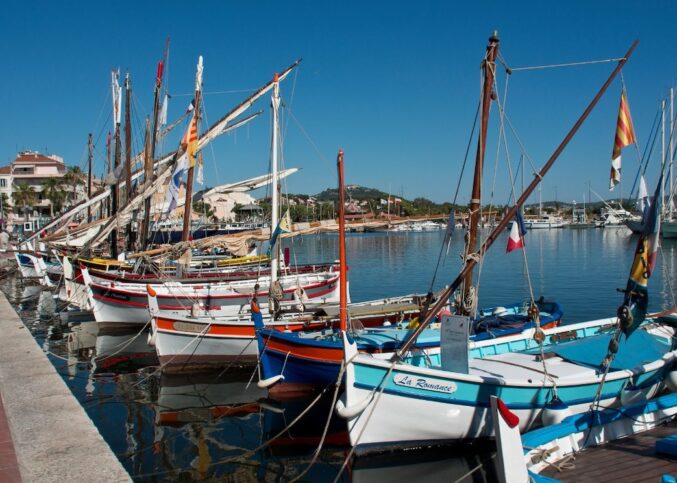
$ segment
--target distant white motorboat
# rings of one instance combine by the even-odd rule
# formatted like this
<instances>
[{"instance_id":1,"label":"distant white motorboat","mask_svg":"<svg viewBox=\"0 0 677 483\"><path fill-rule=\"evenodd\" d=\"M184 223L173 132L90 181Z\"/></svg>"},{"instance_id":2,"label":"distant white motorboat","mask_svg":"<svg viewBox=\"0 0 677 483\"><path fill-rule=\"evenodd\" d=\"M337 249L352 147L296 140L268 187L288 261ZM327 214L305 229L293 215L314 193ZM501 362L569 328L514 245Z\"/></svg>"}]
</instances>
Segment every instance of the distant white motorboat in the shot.
<instances>
[{"instance_id":1,"label":"distant white motorboat","mask_svg":"<svg viewBox=\"0 0 677 483\"><path fill-rule=\"evenodd\" d=\"M599 219L595 221L596 226L607 228L618 228L626 226L626 222L631 221L639 221L640 217L633 214L626 210L618 202L618 208L614 208L609 206L601 211L601 215Z\"/></svg>"},{"instance_id":2,"label":"distant white motorboat","mask_svg":"<svg viewBox=\"0 0 677 483\"><path fill-rule=\"evenodd\" d=\"M529 219L525 218L524 221L526 228L531 229L541 229L562 228L565 224L562 217L551 215L545 214L541 215L534 219Z\"/></svg>"}]
</instances>

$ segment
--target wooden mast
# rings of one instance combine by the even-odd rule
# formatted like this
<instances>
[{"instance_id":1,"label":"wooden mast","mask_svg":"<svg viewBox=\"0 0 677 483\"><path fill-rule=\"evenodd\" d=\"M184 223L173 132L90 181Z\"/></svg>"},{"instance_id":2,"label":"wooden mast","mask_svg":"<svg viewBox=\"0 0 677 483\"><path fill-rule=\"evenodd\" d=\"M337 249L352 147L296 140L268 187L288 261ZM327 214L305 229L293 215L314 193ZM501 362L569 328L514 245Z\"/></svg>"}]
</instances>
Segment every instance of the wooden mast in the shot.
<instances>
[{"instance_id":1,"label":"wooden mast","mask_svg":"<svg viewBox=\"0 0 677 483\"><path fill-rule=\"evenodd\" d=\"M131 172L132 154L131 112L131 85L129 73L127 72L125 82L125 165L125 204L129 203L132 197L132 176ZM126 227L126 237L125 249L130 252L134 244L131 220Z\"/></svg>"},{"instance_id":2,"label":"wooden mast","mask_svg":"<svg viewBox=\"0 0 677 483\"><path fill-rule=\"evenodd\" d=\"M615 78L629 59L639 42L635 41L618 64L596 95L556 149L518 199L485 240L479 250L479 258L483 257L499 236L507 227L508 223L512 220L560 155L592 111ZM467 260L458 276L453 281L440 295L437 301L426 315L419 325L410 334L394 355L392 359L399 359L408 352L413 343L430 322L447 303L448 299L461 284L469 272L473 270L478 261L475 257Z\"/></svg>"},{"instance_id":3,"label":"wooden mast","mask_svg":"<svg viewBox=\"0 0 677 483\"><path fill-rule=\"evenodd\" d=\"M196 152L190 153L191 147L191 142L190 138L193 134L191 128L192 121L189 126L186 150L189 161L189 166L187 176L185 195L183 223L182 241L188 241L190 236L192 205L192 200L193 180ZM197 143L197 134L199 127L200 112L201 90L203 62L202 56L199 56L196 75L194 104L195 134L196 138L195 143Z\"/></svg>"},{"instance_id":4,"label":"wooden mast","mask_svg":"<svg viewBox=\"0 0 677 483\"><path fill-rule=\"evenodd\" d=\"M93 138L92 133L89 133L88 138L88 169L87 192L87 196L88 200L91 199L92 193L92 172L93 150ZM92 215L91 206L88 206L87 211L87 220L90 224L92 220Z\"/></svg>"},{"instance_id":5,"label":"wooden mast","mask_svg":"<svg viewBox=\"0 0 677 483\"><path fill-rule=\"evenodd\" d=\"M169 40L167 38L163 60L158 63L154 93L153 116L151 126L151 133L150 144L145 151L144 170L144 186L155 179L154 169L153 169L158 129L159 131L158 121L160 106L160 100L164 67L167 60L169 45ZM150 219L151 203L152 197L147 197L144 201L144 216L141 231L141 249L146 251L149 235Z\"/></svg>"},{"instance_id":6,"label":"wooden mast","mask_svg":"<svg viewBox=\"0 0 677 483\"><path fill-rule=\"evenodd\" d=\"M121 160L120 115L121 102L120 96L121 94L118 79L114 71L113 76L113 89L115 93L114 101L114 140L115 144L113 177L116 179L112 186L111 195L111 217L117 212L119 203L119 181L116 177ZM110 254L112 258L117 258L118 254L117 239L117 227L111 231L110 240Z\"/></svg>"},{"instance_id":7,"label":"wooden mast","mask_svg":"<svg viewBox=\"0 0 677 483\"><path fill-rule=\"evenodd\" d=\"M481 200L481 189L488 123L489 114L491 105L491 96L495 75L495 60L498 50L499 41L497 31L489 39L485 59L482 65L484 72L484 79L482 101L482 107L480 127L476 156L473 185L469 210L469 234L466 249L466 257L477 251L477 231L480 220ZM472 270L466 276L464 281L461 302L458 309L462 315L471 315L464 303L470 296L472 284Z\"/></svg>"},{"instance_id":8,"label":"wooden mast","mask_svg":"<svg viewBox=\"0 0 677 483\"><path fill-rule=\"evenodd\" d=\"M279 114L280 99L279 92L279 77L276 72L273 77L273 87L271 99L272 113L271 155L271 174L272 182L271 205L271 236L274 234L279 223L279 185L278 176ZM279 248L280 244L276 243L271 249L271 290L278 278L279 262Z\"/></svg>"},{"instance_id":9,"label":"wooden mast","mask_svg":"<svg viewBox=\"0 0 677 483\"><path fill-rule=\"evenodd\" d=\"M131 93L131 84L128 72L125 81L125 90L126 94L125 105L125 176L126 192L125 201L127 202L131 199L132 185L131 167L132 157L132 144L131 121L131 110L130 105Z\"/></svg>"},{"instance_id":10,"label":"wooden mast","mask_svg":"<svg viewBox=\"0 0 677 483\"><path fill-rule=\"evenodd\" d=\"M111 132L108 130L106 147L107 151L107 174L111 174ZM106 212L106 216L111 217L111 201L109 196L106 201L105 210ZM106 178L105 174L102 178Z\"/></svg>"},{"instance_id":11,"label":"wooden mast","mask_svg":"<svg viewBox=\"0 0 677 483\"><path fill-rule=\"evenodd\" d=\"M340 330L347 331L347 280L346 276L347 272L346 259L345 234L345 213L344 170L344 153L342 149L339 149L337 160L338 180L339 214L339 250L340 272L340 305L339 309L340 321Z\"/></svg>"}]
</instances>

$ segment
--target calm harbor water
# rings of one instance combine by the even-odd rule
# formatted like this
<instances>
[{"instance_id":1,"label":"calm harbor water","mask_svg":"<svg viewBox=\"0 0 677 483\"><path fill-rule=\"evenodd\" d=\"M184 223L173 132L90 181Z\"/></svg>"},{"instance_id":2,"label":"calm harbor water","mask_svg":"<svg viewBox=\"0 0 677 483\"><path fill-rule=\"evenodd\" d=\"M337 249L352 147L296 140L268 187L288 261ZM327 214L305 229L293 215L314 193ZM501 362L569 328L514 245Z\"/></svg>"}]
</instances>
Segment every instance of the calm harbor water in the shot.
<instances>
[{"instance_id":1,"label":"calm harbor water","mask_svg":"<svg viewBox=\"0 0 677 483\"><path fill-rule=\"evenodd\" d=\"M265 393L249 382L255 375L252 368L226 370L221 373L196 376L159 375L154 349L148 346L146 333L101 327L94 323L68 324L53 316L56 306L52 293L11 278L1 285L27 325L135 481L182 481L205 480L250 481L287 481L300 475L312 461L331 408L332 390L287 432L282 430L309 406L309 399L282 403L265 400ZM495 306L527 299L530 278L535 297L542 295L559 300L565 308L564 322L575 322L613 315L623 296L615 290L625 285L636 239L624 229L536 230L527 234L527 271L523 252L505 253L506 233L483 262L479 280L480 306ZM347 248L351 296L354 301L380 298L414 292L424 293L430 288L443 238L443 232L383 234L354 234L347 237ZM454 481L480 465L465 481L495 481L491 447L446 448L360 458L350 464L340 479L344 481L382 481L393 478L421 481ZM347 435L341 420L331 419L320 455L302 479L306 481L333 481L348 452ZM674 306L676 243L665 239L650 286L650 310L655 311ZM302 238L291 247L291 260L299 262L324 262L336 259L338 239L334 234ZM442 256L434 283L435 290L450 282L459 270L462 235L456 234L446 255Z\"/></svg>"}]
</instances>

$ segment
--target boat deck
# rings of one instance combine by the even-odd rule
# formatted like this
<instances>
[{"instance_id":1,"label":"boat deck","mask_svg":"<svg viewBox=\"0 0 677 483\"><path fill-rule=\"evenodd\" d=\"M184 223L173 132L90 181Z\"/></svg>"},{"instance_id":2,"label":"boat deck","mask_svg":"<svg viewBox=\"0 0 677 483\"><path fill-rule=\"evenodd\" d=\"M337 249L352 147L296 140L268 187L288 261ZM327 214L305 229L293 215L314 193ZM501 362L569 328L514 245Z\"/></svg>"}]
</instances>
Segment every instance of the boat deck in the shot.
<instances>
[{"instance_id":1,"label":"boat deck","mask_svg":"<svg viewBox=\"0 0 677 483\"><path fill-rule=\"evenodd\" d=\"M665 437L677 434L677 421L673 420L669 424L657 427L652 430L631 437L608 443L602 446L588 449L578 454L573 462L574 468L560 471L553 467L546 468L541 474L567 483L574 482L607 481L622 482L649 482L656 483L661 480L661 476L667 473L677 477L677 458L655 453L655 447L656 441Z\"/></svg>"}]
</instances>

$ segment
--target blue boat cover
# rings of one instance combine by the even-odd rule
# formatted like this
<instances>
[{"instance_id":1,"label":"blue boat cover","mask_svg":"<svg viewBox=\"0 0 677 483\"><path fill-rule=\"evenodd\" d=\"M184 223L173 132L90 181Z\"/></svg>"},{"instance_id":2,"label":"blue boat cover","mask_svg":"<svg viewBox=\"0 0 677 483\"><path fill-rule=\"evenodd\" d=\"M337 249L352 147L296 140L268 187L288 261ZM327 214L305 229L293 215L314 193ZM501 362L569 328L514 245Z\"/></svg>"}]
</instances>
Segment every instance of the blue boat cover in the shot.
<instances>
[{"instance_id":1,"label":"blue boat cover","mask_svg":"<svg viewBox=\"0 0 677 483\"><path fill-rule=\"evenodd\" d=\"M373 330L362 331L353 337L361 350L371 349L384 350L396 350L412 331L412 329L395 329ZM415 347L425 347L433 345L439 345L440 335L439 330L429 329L425 329L417 339Z\"/></svg>"},{"instance_id":2,"label":"blue boat cover","mask_svg":"<svg viewBox=\"0 0 677 483\"><path fill-rule=\"evenodd\" d=\"M656 441L656 452L673 456L677 456L677 434Z\"/></svg>"},{"instance_id":3,"label":"blue boat cover","mask_svg":"<svg viewBox=\"0 0 677 483\"><path fill-rule=\"evenodd\" d=\"M671 350L670 345L642 330L634 332L629 339L622 335L619 345L619 349L611 365L611 370L617 370L630 369L659 359L667 352ZM592 367L598 368L607 353L609 342L612 336L610 333L562 343L546 348L546 352L553 352L567 361Z\"/></svg>"}]
</instances>

